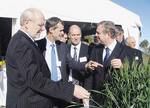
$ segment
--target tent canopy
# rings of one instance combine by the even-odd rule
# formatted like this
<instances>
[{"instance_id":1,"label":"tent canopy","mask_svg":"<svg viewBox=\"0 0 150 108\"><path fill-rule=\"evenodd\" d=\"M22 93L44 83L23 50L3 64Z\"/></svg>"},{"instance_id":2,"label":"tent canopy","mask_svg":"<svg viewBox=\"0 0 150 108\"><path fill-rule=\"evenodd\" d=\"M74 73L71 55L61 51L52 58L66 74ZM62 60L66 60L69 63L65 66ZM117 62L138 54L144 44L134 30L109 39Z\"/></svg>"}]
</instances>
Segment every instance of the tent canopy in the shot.
<instances>
[{"instance_id":1,"label":"tent canopy","mask_svg":"<svg viewBox=\"0 0 150 108\"><path fill-rule=\"evenodd\" d=\"M69 24L76 23L80 24L84 34L92 34L94 31L93 27L95 27L95 23L105 20L113 21L114 23L118 25L122 25L124 32L125 37L129 36L130 35L135 37L138 45L138 43L140 35L140 28L142 25L141 20L140 22L140 17L132 12L114 3L110 0L27 0L3 0L0 5L0 17L14 18L12 24L12 34L16 33L15 32L19 27L19 18L22 11L28 8L39 8L44 14L46 18L48 18L54 16L58 17L67 22L67 26L64 28L68 28Z\"/></svg>"},{"instance_id":2,"label":"tent canopy","mask_svg":"<svg viewBox=\"0 0 150 108\"><path fill-rule=\"evenodd\" d=\"M0 17L6 17L15 18L19 18L21 12L27 8L33 7L41 9L46 17L47 18L54 16L56 16L62 19L62 20L69 21L86 22L93 23L97 23L103 20L110 20L117 24L119 24L127 26L137 26L141 27L142 24L141 23L139 16L124 8L116 4L109 0L65 0L44 0L46 1L41 0L35 1L37 0L32 0L28 1L24 0L4 0L0 5Z\"/></svg>"}]
</instances>

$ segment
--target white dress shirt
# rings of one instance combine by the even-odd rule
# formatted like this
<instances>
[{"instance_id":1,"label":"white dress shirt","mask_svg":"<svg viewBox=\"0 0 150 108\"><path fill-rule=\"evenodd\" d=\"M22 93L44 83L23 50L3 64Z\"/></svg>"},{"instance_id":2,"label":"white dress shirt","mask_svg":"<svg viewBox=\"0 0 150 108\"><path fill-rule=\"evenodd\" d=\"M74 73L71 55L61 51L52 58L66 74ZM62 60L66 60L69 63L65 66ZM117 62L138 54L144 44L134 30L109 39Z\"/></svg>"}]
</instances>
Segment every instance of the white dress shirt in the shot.
<instances>
[{"instance_id":1,"label":"white dress shirt","mask_svg":"<svg viewBox=\"0 0 150 108\"><path fill-rule=\"evenodd\" d=\"M56 47L56 44L49 41L47 37L46 38L46 42L47 40L46 47L45 58L50 71L51 71L51 55L50 57L51 53L51 48L52 50L51 45L54 44L55 46L56 57L57 71L58 81L62 79L61 73L60 70L60 66L59 62L58 55Z\"/></svg>"},{"instance_id":2,"label":"white dress shirt","mask_svg":"<svg viewBox=\"0 0 150 108\"><path fill-rule=\"evenodd\" d=\"M115 40L108 46L110 55L111 55L111 54L115 47L117 43L117 41ZM105 57L106 53L106 49L105 51L106 46L103 50L103 62Z\"/></svg>"},{"instance_id":3,"label":"white dress shirt","mask_svg":"<svg viewBox=\"0 0 150 108\"><path fill-rule=\"evenodd\" d=\"M74 55L74 50L75 52L74 47L76 47L77 56L77 60L79 60L79 56L81 44L81 41L77 46L71 45L71 49L70 52L72 59ZM69 81L76 81L77 83L75 84L79 84L79 81L78 80L73 78L72 75L72 70L70 68Z\"/></svg>"}]
</instances>

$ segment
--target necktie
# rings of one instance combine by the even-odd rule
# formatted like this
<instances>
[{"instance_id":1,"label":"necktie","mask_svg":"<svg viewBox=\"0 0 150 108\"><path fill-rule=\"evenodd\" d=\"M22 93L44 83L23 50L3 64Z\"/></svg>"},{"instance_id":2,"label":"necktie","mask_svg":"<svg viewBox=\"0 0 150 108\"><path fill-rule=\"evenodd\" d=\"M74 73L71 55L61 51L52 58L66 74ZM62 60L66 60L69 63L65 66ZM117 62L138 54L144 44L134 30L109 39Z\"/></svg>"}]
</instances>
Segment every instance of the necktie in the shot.
<instances>
[{"instance_id":1,"label":"necktie","mask_svg":"<svg viewBox=\"0 0 150 108\"><path fill-rule=\"evenodd\" d=\"M57 70L56 59L55 46L53 43L51 46L51 78L53 81L57 81L58 79Z\"/></svg>"},{"instance_id":2,"label":"necktie","mask_svg":"<svg viewBox=\"0 0 150 108\"><path fill-rule=\"evenodd\" d=\"M73 57L75 61L78 61L77 56L77 49L78 48L74 47L74 53ZM72 81L73 84L75 84L79 85L79 81L76 79L72 77ZM71 76L72 76L72 72L71 71Z\"/></svg>"},{"instance_id":3,"label":"necktie","mask_svg":"<svg viewBox=\"0 0 150 108\"><path fill-rule=\"evenodd\" d=\"M78 48L74 47L74 56L73 57L76 62L77 60L77 49Z\"/></svg>"},{"instance_id":4,"label":"necktie","mask_svg":"<svg viewBox=\"0 0 150 108\"><path fill-rule=\"evenodd\" d=\"M106 54L104 58L104 63L107 61L110 55L110 50L107 46L107 48L105 48Z\"/></svg>"}]
</instances>

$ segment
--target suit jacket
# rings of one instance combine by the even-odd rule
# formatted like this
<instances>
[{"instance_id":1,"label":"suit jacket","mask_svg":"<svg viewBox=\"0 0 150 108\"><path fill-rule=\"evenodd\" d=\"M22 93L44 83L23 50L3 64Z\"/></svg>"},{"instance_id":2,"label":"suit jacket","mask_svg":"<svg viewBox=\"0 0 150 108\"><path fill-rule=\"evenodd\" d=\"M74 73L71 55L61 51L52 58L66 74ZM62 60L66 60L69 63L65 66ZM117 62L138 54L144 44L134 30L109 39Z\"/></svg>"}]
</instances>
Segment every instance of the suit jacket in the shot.
<instances>
[{"instance_id":1,"label":"suit jacket","mask_svg":"<svg viewBox=\"0 0 150 108\"><path fill-rule=\"evenodd\" d=\"M110 76L109 71L113 72L114 70L112 67L111 69L111 60L116 58L121 59L122 63L123 63L127 60L129 62L129 66L132 66L133 60L134 62L135 54L134 55L135 51L135 50L128 47L122 44L117 42L117 43L114 49L106 62L103 63L103 52L104 46L102 45L101 44L94 47L93 48L90 58L90 60L92 60L96 61L101 64L103 64L104 67L102 68L103 67L98 68L92 72L88 73L90 74L87 83L89 83L89 89L100 90L104 89L104 86L103 85L106 80L110 82L112 81ZM103 95L97 95L97 93L92 93L92 95L95 101L102 105L103 105L106 100L105 101L105 96ZM119 70L120 69L115 69L115 70ZM89 103L93 104L92 102Z\"/></svg>"},{"instance_id":2,"label":"suit jacket","mask_svg":"<svg viewBox=\"0 0 150 108\"><path fill-rule=\"evenodd\" d=\"M52 108L51 99L51 97L59 98L70 102L73 97L74 86L70 83L62 81L54 82L50 79L50 72L47 65L44 57L41 53L39 49L33 41L23 32L19 30L12 38L8 46L6 57L7 64L6 65L7 74L8 82L7 96L6 107L9 108Z\"/></svg>"},{"instance_id":3,"label":"suit jacket","mask_svg":"<svg viewBox=\"0 0 150 108\"><path fill-rule=\"evenodd\" d=\"M98 63L103 64L104 67L102 69L101 67L96 69L95 71L90 73L92 75L88 77L90 77L88 83L91 84L91 89L98 89L102 87L103 85L104 80L108 80L109 78L108 70L110 69L111 63L110 63L112 59L119 58L117 59L121 59L122 62L124 62L126 58L129 62L129 63L133 63L132 62L133 59L130 58L134 58L133 57L130 52L131 48L130 51L128 47L117 42L117 43L114 49L108 59L104 64L103 61L103 52L104 46L102 45L101 44L94 47L91 54L90 59L91 60L97 61Z\"/></svg>"},{"instance_id":4,"label":"suit jacket","mask_svg":"<svg viewBox=\"0 0 150 108\"><path fill-rule=\"evenodd\" d=\"M127 53L130 60L131 62L132 60L131 64L132 66L132 62L135 62L137 65L138 66L142 64L143 64L143 60L142 53L140 50L131 48L127 46L128 48L128 52Z\"/></svg>"},{"instance_id":5,"label":"suit jacket","mask_svg":"<svg viewBox=\"0 0 150 108\"><path fill-rule=\"evenodd\" d=\"M89 57L88 52L88 45L81 42L81 46L80 49L78 62L86 64L84 63L87 63ZM79 71L75 69L73 69L72 72L72 77L78 80L80 84L80 85L84 86L84 82L86 77L86 72L84 71ZM70 54L71 50L71 44L68 45L70 51L69 52Z\"/></svg>"},{"instance_id":6,"label":"suit jacket","mask_svg":"<svg viewBox=\"0 0 150 108\"><path fill-rule=\"evenodd\" d=\"M56 42L56 47L58 55L58 58L61 63L60 69L62 77L62 78L64 81L68 81L68 67L73 69L80 70L85 70L85 63L82 63L82 64L78 62L75 62L71 56L70 57L68 46L64 43L60 41L56 41L55 44ZM40 50L44 55L46 50L46 45L47 41L46 43L46 38L43 39L38 41L36 41Z\"/></svg>"},{"instance_id":7,"label":"suit jacket","mask_svg":"<svg viewBox=\"0 0 150 108\"><path fill-rule=\"evenodd\" d=\"M56 41L56 46L58 57L58 59L61 63L60 70L62 78L62 80L67 81L68 77L67 73L66 72L66 56L68 51L65 44L59 41ZM46 42L47 44L46 38L36 41L38 45L38 46L40 49L40 50L43 54L45 57L46 46Z\"/></svg>"}]
</instances>

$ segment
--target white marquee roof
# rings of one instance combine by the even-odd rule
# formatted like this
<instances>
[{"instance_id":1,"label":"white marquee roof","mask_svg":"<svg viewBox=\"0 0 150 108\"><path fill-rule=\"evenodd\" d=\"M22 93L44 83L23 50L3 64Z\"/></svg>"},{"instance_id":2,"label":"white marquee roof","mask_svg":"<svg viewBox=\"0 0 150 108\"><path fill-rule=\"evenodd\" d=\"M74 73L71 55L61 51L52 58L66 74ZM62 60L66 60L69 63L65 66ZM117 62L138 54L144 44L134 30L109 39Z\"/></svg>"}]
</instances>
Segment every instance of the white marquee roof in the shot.
<instances>
[{"instance_id":1,"label":"white marquee roof","mask_svg":"<svg viewBox=\"0 0 150 108\"><path fill-rule=\"evenodd\" d=\"M113 21L117 24L121 24L125 26L142 26L140 19L140 17L132 12L116 4L111 1L107 0L2 0L4 1L1 0L0 7L0 17L6 17L15 18L19 18L21 12L27 8L33 7L41 9L47 19L48 18L54 16L56 16L66 21L73 21L86 22L97 23L103 20L109 20Z\"/></svg>"}]
</instances>

